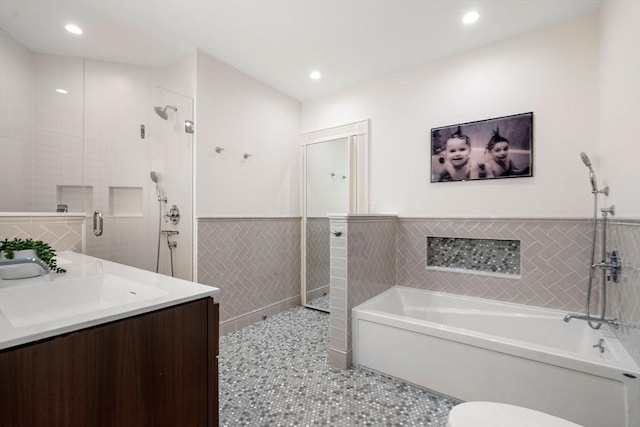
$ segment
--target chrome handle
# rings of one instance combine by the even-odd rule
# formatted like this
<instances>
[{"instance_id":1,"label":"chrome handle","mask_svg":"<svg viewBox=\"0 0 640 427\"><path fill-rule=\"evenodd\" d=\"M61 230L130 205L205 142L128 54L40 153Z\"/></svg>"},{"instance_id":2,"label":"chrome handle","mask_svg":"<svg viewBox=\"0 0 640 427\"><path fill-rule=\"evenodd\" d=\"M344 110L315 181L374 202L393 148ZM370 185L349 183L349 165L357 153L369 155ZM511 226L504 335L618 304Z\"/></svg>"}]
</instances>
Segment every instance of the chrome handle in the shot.
<instances>
[{"instance_id":1,"label":"chrome handle","mask_svg":"<svg viewBox=\"0 0 640 427\"><path fill-rule=\"evenodd\" d=\"M342 231L338 230L334 230L329 232L334 235L336 237L340 237L342 235Z\"/></svg>"},{"instance_id":2,"label":"chrome handle","mask_svg":"<svg viewBox=\"0 0 640 427\"><path fill-rule=\"evenodd\" d=\"M101 236L103 233L103 217L102 213L98 210L96 210L93 215L93 231L95 236Z\"/></svg>"}]
</instances>

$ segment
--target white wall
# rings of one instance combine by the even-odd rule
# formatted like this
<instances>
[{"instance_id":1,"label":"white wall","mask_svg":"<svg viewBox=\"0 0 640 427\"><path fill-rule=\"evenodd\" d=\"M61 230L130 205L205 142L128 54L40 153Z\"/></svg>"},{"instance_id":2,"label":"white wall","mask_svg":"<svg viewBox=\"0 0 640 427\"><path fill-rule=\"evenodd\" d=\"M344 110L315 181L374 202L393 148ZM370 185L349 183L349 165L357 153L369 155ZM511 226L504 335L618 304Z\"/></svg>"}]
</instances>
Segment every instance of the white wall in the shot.
<instances>
[{"instance_id":1,"label":"white wall","mask_svg":"<svg viewBox=\"0 0 640 427\"><path fill-rule=\"evenodd\" d=\"M196 169L196 216L299 216L299 169L300 103L257 80L202 52L198 52L196 110L197 138ZM216 146L225 149L220 155L215 151ZM251 155L246 161L242 156L245 152Z\"/></svg>"},{"instance_id":2,"label":"white wall","mask_svg":"<svg viewBox=\"0 0 640 427\"><path fill-rule=\"evenodd\" d=\"M197 70L197 57L198 53L196 49L193 50L165 69L161 70L160 85L169 90L195 99L196 92L197 80L196 76Z\"/></svg>"},{"instance_id":3,"label":"white wall","mask_svg":"<svg viewBox=\"0 0 640 427\"><path fill-rule=\"evenodd\" d=\"M57 186L81 186L83 182L83 133L84 119L83 115L84 95L84 61L81 59L34 53L33 57L34 71L34 115L33 144L29 157L33 164L32 184L32 201L31 210L38 212L55 212L57 203ZM67 90L68 94L61 94L55 91L59 88ZM78 209L71 206L76 212L82 212L82 205L77 203Z\"/></svg>"},{"instance_id":4,"label":"white wall","mask_svg":"<svg viewBox=\"0 0 640 427\"><path fill-rule=\"evenodd\" d=\"M591 198L587 171L580 161L579 152L584 151L594 157L596 171L602 166L596 157L598 142L598 14L590 14L561 25L541 30L372 81L322 99L303 103L302 132L309 132L367 118L371 118L371 207L374 212L393 212L405 215L461 217L465 216L516 217L539 216L590 216ZM534 112L534 177L470 182L429 183L430 128L520 113Z\"/></svg>"},{"instance_id":5,"label":"white wall","mask_svg":"<svg viewBox=\"0 0 640 427\"><path fill-rule=\"evenodd\" d=\"M600 93L600 154L603 160L604 172L603 185L609 185L611 191L608 203L615 204L618 216L640 218L640 144L638 140L640 136L640 56L639 52L640 34L640 2L626 0L604 1L601 16Z\"/></svg>"},{"instance_id":6,"label":"white wall","mask_svg":"<svg viewBox=\"0 0 640 427\"><path fill-rule=\"evenodd\" d=\"M30 159L33 134L33 107L34 103L33 90L33 60L31 52L4 32L0 31L0 189L0 211L31 211L31 197L24 197L24 194L32 194L32 168Z\"/></svg>"}]
</instances>

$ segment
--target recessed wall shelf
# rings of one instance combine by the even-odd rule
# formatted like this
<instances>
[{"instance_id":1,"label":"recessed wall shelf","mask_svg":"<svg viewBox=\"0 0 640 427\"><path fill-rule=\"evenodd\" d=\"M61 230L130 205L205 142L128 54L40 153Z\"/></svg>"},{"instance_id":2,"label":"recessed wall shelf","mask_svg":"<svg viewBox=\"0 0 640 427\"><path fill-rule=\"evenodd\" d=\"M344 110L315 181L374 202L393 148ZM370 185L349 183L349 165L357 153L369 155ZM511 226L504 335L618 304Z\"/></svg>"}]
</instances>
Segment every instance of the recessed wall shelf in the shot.
<instances>
[{"instance_id":1,"label":"recessed wall shelf","mask_svg":"<svg viewBox=\"0 0 640 427\"><path fill-rule=\"evenodd\" d=\"M427 236L427 268L432 269L488 275L515 277L520 275L521 269L520 240L487 239L465 238L435 237Z\"/></svg>"},{"instance_id":2,"label":"recessed wall shelf","mask_svg":"<svg viewBox=\"0 0 640 427\"><path fill-rule=\"evenodd\" d=\"M143 187L109 187L109 215L115 217L143 217Z\"/></svg>"},{"instance_id":3,"label":"recessed wall shelf","mask_svg":"<svg viewBox=\"0 0 640 427\"><path fill-rule=\"evenodd\" d=\"M56 205L67 205L67 212L83 212L88 216L92 214L93 210L93 186L60 185L56 185ZM56 211L56 206L52 206L52 211Z\"/></svg>"}]
</instances>

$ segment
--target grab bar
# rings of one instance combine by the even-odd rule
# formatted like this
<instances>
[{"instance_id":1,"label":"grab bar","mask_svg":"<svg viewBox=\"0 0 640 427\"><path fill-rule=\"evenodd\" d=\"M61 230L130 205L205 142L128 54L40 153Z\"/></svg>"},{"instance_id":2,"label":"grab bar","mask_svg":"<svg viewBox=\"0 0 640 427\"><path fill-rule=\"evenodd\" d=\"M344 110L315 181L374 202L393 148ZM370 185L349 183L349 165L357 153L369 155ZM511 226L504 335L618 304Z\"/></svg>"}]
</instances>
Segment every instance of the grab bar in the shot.
<instances>
[{"instance_id":1,"label":"grab bar","mask_svg":"<svg viewBox=\"0 0 640 427\"><path fill-rule=\"evenodd\" d=\"M93 231L95 236L101 236L103 233L103 217L102 213L98 210L96 210L93 215Z\"/></svg>"}]
</instances>

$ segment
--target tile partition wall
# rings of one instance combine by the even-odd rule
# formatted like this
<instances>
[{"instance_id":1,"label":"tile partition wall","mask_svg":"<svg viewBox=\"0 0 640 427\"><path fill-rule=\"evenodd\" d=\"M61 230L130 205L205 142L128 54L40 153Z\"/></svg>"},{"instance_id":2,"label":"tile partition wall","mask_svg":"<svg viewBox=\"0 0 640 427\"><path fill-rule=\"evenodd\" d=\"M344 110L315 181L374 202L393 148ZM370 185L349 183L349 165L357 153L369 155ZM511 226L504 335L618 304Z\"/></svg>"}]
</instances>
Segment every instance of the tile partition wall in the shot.
<instances>
[{"instance_id":1,"label":"tile partition wall","mask_svg":"<svg viewBox=\"0 0 640 427\"><path fill-rule=\"evenodd\" d=\"M84 228L85 219L84 214L54 213L0 213L0 240L18 238L30 238L48 243L53 249L59 252L64 251L72 251L84 254L85 243Z\"/></svg>"},{"instance_id":2,"label":"tile partition wall","mask_svg":"<svg viewBox=\"0 0 640 427\"><path fill-rule=\"evenodd\" d=\"M332 232L341 231L341 236L331 236L330 321L328 360L331 366L343 369L349 368L352 362L351 319L351 309L394 285L395 281L397 215L356 214L330 216L330 227Z\"/></svg>"},{"instance_id":3,"label":"tile partition wall","mask_svg":"<svg viewBox=\"0 0 640 427\"><path fill-rule=\"evenodd\" d=\"M260 320L265 315L270 316L287 309L301 304L301 287L300 274L301 252L301 217L287 217L285 218L198 218L198 282L220 288L218 300L221 309L220 318L221 334L232 332Z\"/></svg>"},{"instance_id":4,"label":"tile partition wall","mask_svg":"<svg viewBox=\"0 0 640 427\"><path fill-rule=\"evenodd\" d=\"M622 264L621 279L619 283L609 285L607 305L608 317L617 318L622 325L616 332L621 341L636 363L640 365L640 219L628 220L615 219L609 221L607 240L607 250L617 250L621 257Z\"/></svg>"}]
</instances>

